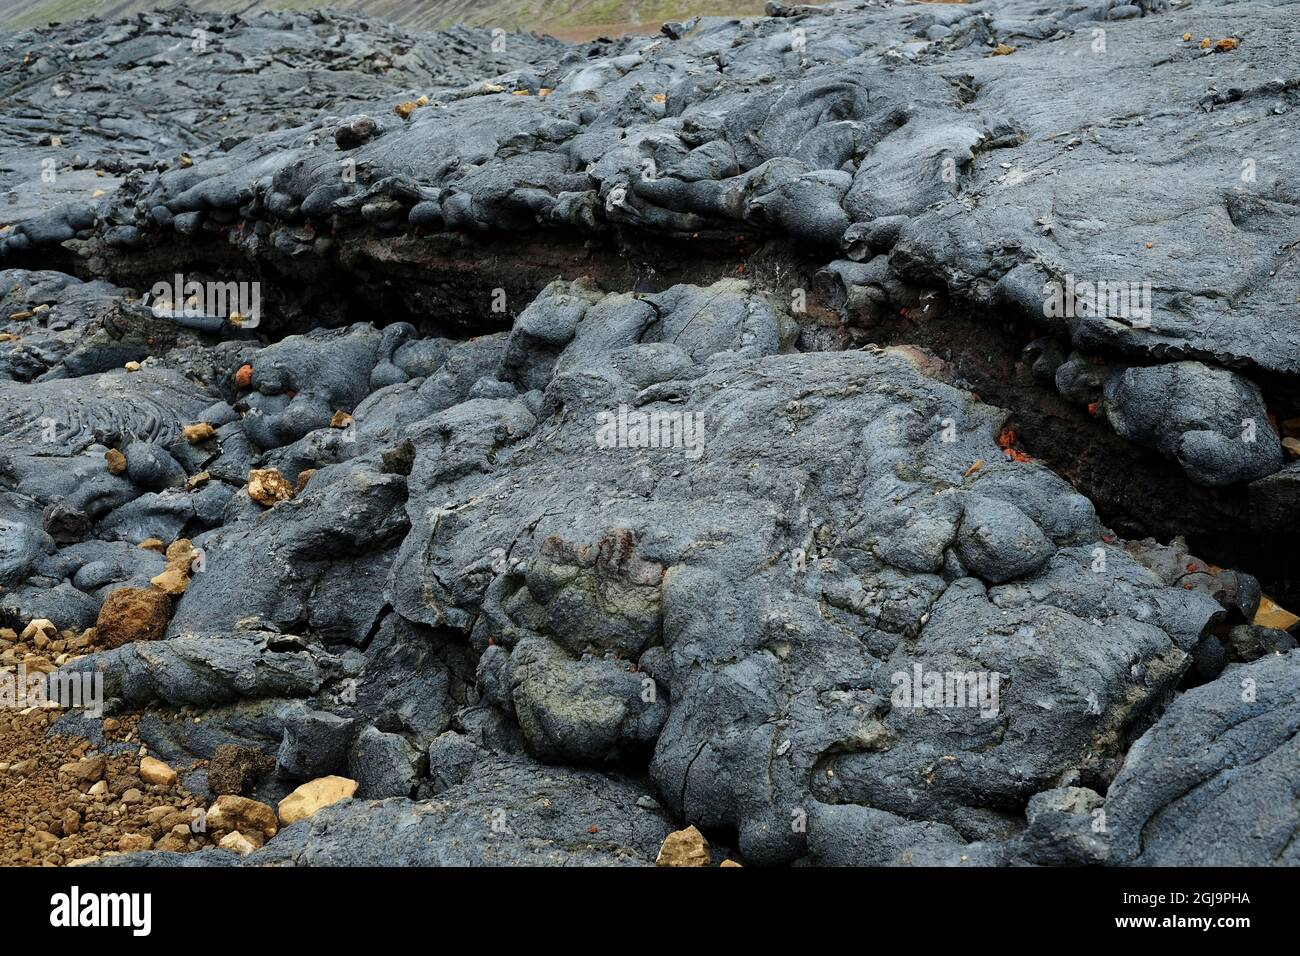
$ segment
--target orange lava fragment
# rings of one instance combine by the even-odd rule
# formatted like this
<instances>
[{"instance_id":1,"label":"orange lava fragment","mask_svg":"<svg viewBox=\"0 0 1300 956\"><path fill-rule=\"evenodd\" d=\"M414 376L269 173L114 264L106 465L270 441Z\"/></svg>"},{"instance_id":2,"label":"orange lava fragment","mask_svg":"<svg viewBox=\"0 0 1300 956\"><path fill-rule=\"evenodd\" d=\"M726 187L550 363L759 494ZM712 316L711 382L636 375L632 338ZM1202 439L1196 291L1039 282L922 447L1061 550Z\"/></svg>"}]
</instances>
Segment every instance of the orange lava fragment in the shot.
<instances>
[{"instance_id":1,"label":"orange lava fragment","mask_svg":"<svg viewBox=\"0 0 1300 956\"><path fill-rule=\"evenodd\" d=\"M1014 447L1018 439L1017 433L1014 428L1008 425L1001 430L997 439L997 443L1011 461L1022 463L1028 462L1032 460L1029 455Z\"/></svg>"}]
</instances>

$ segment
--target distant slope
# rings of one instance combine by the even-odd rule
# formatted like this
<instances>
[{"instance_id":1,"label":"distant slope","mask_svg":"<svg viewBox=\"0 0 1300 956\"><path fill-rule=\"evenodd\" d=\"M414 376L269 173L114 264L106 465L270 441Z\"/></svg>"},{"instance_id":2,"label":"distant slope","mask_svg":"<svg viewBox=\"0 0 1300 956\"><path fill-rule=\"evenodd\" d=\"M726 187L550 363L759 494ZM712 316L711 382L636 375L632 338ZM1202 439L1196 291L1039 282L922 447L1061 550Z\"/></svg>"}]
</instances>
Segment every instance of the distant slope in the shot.
<instances>
[{"instance_id":1,"label":"distant slope","mask_svg":"<svg viewBox=\"0 0 1300 956\"><path fill-rule=\"evenodd\" d=\"M642 23L648 31L656 30L660 22L697 15L755 16L762 13L763 0L189 0L192 9L231 12L328 7L344 10L360 10L411 29L431 29L461 24L564 34L574 39L608 28L610 32L625 32ZM0 29L14 30L94 16L112 18L177 5L173 0L5 0L0 6Z\"/></svg>"}]
</instances>

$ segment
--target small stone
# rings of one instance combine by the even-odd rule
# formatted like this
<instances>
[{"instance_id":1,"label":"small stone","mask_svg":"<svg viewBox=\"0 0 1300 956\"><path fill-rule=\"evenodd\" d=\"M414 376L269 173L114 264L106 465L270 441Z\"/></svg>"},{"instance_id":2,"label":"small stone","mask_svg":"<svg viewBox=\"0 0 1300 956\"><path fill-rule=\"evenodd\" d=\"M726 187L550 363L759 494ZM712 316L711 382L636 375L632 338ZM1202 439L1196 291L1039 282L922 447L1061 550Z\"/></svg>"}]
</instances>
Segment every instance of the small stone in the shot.
<instances>
[{"instance_id":1,"label":"small stone","mask_svg":"<svg viewBox=\"0 0 1300 956\"><path fill-rule=\"evenodd\" d=\"M101 608L96 623L97 638L110 649L134 642L159 640L163 635L171 613L171 599L162 591L130 588L121 588L111 593Z\"/></svg>"},{"instance_id":2,"label":"small stone","mask_svg":"<svg viewBox=\"0 0 1300 956\"><path fill-rule=\"evenodd\" d=\"M182 430L185 438L192 444L197 444L211 439L215 434L215 430L212 425L205 423L195 423L197 424L186 425Z\"/></svg>"},{"instance_id":3,"label":"small stone","mask_svg":"<svg viewBox=\"0 0 1300 956\"><path fill-rule=\"evenodd\" d=\"M145 851L152 849L155 843L148 835L141 833L127 833L120 837L117 844L117 848L120 852L127 853Z\"/></svg>"},{"instance_id":4,"label":"small stone","mask_svg":"<svg viewBox=\"0 0 1300 956\"><path fill-rule=\"evenodd\" d=\"M187 824L178 824L157 841L154 845L154 849L171 852L182 852L188 849L191 833Z\"/></svg>"},{"instance_id":5,"label":"small stone","mask_svg":"<svg viewBox=\"0 0 1300 956\"><path fill-rule=\"evenodd\" d=\"M305 469L299 473L295 486L294 492L295 496L301 494L306 487L311 478L316 473L317 469Z\"/></svg>"},{"instance_id":6,"label":"small stone","mask_svg":"<svg viewBox=\"0 0 1300 956\"><path fill-rule=\"evenodd\" d=\"M348 118L335 129L334 136L336 145L341 149L346 150L355 148L367 142L379 132L379 127L373 118L363 114L359 114Z\"/></svg>"},{"instance_id":7,"label":"small stone","mask_svg":"<svg viewBox=\"0 0 1300 956\"><path fill-rule=\"evenodd\" d=\"M720 862L720 868L741 868L743 865L733 860L727 859Z\"/></svg>"},{"instance_id":8,"label":"small stone","mask_svg":"<svg viewBox=\"0 0 1300 956\"><path fill-rule=\"evenodd\" d=\"M122 475L126 470L127 466L126 457L120 450L114 449L109 449L105 454L105 459L108 471L114 475Z\"/></svg>"},{"instance_id":9,"label":"small stone","mask_svg":"<svg viewBox=\"0 0 1300 956\"><path fill-rule=\"evenodd\" d=\"M1287 654L1298 645L1295 639L1286 630L1250 625L1237 625L1230 629L1227 636L1223 639L1232 660L1250 662L1269 654Z\"/></svg>"},{"instance_id":10,"label":"small stone","mask_svg":"<svg viewBox=\"0 0 1300 956\"><path fill-rule=\"evenodd\" d=\"M166 549L165 554L168 568L182 571L188 575L192 568L198 553L188 538L179 538L171 543Z\"/></svg>"},{"instance_id":11,"label":"small stone","mask_svg":"<svg viewBox=\"0 0 1300 956\"><path fill-rule=\"evenodd\" d=\"M137 361L128 361L124 367L126 371L132 373L140 371L142 365Z\"/></svg>"},{"instance_id":12,"label":"small stone","mask_svg":"<svg viewBox=\"0 0 1300 956\"><path fill-rule=\"evenodd\" d=\"M429 101L428 95L425 95L416 100L403 102L397 105L394 109L394 113L400 117L405 119L417 109L427 105Z\"/></svg>"},{"instance_id":13,"label":"small stone","mask_svg":"<svg viewBox=\"0 0 1300 956\"><path fill-rule=\"evenodd\" d=\"M188 574L173 568L169 568L151 579L151 585L156 589L170 596L177 596L184 593L190 582L190 578Z\"/></svg>"},{"instance_id":14,"label":"small stone","mask_svg":"<svg viewBox=\"0 0 1300 956\"><path fill-rule=\"evenodd\" d=\"M138 546L140 549L153 551L160 554L164 553L164 544L159 538L147 538L140 542Z\"/></svg>"},{"instance_id":15,"label":"small stone","mask_svg":"<svg viewBox=\"0 0 1300 956\"><path fill-rule=\"evenodd\" d=\"M247 856L257 849L253 842L240 831L232 831L224 836L218 843L219 848L238 853L242 857Z\"/></svg>"},{"instance_id":16,"label":"small stone","mask_svg":"<svg viewBox=\"0 0 1300 956\"><path fill-rule=\"evenodd\" d=\"M151 808L144 813L144 817L150 825L157 826L172 813L179 812L172 807L166 805Z\"/></svg>"},{"instance_id":17,"label":"small stone","mask_svg":"<svg viewBox=\"0 0 1300 956\"><path fill-rule=\"evenodd\" d=\"M298 787L281 801L278 808L281 825L287 826L299 820L311 817L322 808L353 797L358 785L356 781L345 777L331 775L315 779Z\"/></svg>"},{"instance_id":18,"label":"small stone","mask_svg":"<svg viewBox=\"0 0 1300 956\"><path fill-rule=\"evenodd\" d=\"M257 748L223 743L216 748L208 770L209 787L214 794L242 794L252 789L256 782L274 769L275 761Z\"/></svg>"},{"instance_id":19,"label":"small stone","mask_svg":"<svg viewBox=\"0 0 1300 956\"><path fill-rule=\"evenodd\" d=\"M656 865L668 867L708 867L711 862L709 845L702 833L692 824L688 828L670 833L665 839L656 858Z\"/></svg>"},{"instance_id":20,"label":"small stone","mask_svg":"<svg viewBox=\"0 0 1300 956\"><path fill-rule=\"evenodd\" d=\"M249 497L254 501L267 507L271 507L280 502L290 500L294 493L287 480L275 469L253 469L249 471L248 488Z\"/></svg>"},{"instance_id":21,"label":"small stone","mask_svg":"<svg viewBox=\"0 0 1300 956\"><path fill-rule=\"evenodd\" d=\"M208 483L211 478L210 472L205 470L199 472L188 478L185 484L186 490L192 491Z\"/></svg>"},{"instance_id":22,"label":"small stone","mask_svg":"<svg viewBox=\"0 0 1300 956\"><path fill-rule=\"evenodd\" d=\"M127 804L134 804L143 801L143 794L139 789L132 787L123 792L120 798L122 803Z\"/></svg>"},{"instance_id":23,"label":"small stone","mask_svg":"<svg viewBox=\"0 0 1300 956\"><path fill-rule=\"evenodd\" d=\"M206 819L208 828L212 830L228 830L259 831L266 837L274 836L278 829L278 824L275 810L265 803L236 795L221 795L209 810Z\"/></svg>"},{"instance_id":24,"label":"small stone","mask_svg":"<svg viewBox=\"0 0 1300 956\"><path fill-rule=\"evenodd\" d=\"M1300 621L1299 617L1277 604L1267 595L1262 595L1253 619L1251 623L1257 626L1289 631Z\"/></svg>"},{"instance_id":25,"label":"small stone","mask_svg":"<svg viewBox=\"0 0 1300 956\"><path fill-rule=\"evenodd\" d=\"M102 782L107 766L107 758L103 753L77 761L66 763L59 768L59 773L80 782L91 783L98 781Z\"/></svg>"},{"instance_id":26,"label":"small stone","mask_svg":"<svg viewBox=\"0 0 1300 956\"><path fill-rule=\"evenodd\" d=\"M90 787L88 794L97 797L106 795L109 789L107 782L100 780Z\"/></svg>"},{"instance_id":27,"label":"small stone","mask_svg":"<svg viewBox=\"0 0 1300 956\"><path fill-rule=\"evenodd\" d=\"M235 382L237 387L243 391L251 387L252 367L250 364L244 364L235 372Z\"/></svg>"},{"instance_id":28,"label":"small stone","mask_svg":"<svg viewBox=\"0 0 1300 956\"><path fill-rule=\"evenodd\" d=\"M187 811L169 807L163 807L167 812L150 821L161 832L170 832L175 830L179 827L183 828L186 832L190 832L191 825L196 819L195 815Z\"/></svg>"},{"instance_id":29,"label":"small stone","mask_svg":"<svg viewBox=\"0 0 1300 956\"><path fill-rule=\"evenodd\" d=\"M334 412L330 422L330 427L338 429L344 429L352 425L354 420L352 415L346 411L338 410Z\"/></svg>"},{"instance_id":30,"label":"small stone","mask_svg":"<svg viewBox=\"0 0 1300 956\"><path fill-rule=\"evenodd\" d=\"M20 639L25 642L33 641L38 635L51 639L57 632L57 628L49 619L32 619L21 632Z\"/></svg>"},{"instance_id":31,"label":"small stone","mask_svg":"<svg viewBox=\"0 0 1300 956\"><path fill-rule=\"evenodd\" d=\"M177 781L177 772L164 762L153 757L143 757L140 762L139 776L146 784L167 787L173 786Z\"/></svg>"}]
</instances>

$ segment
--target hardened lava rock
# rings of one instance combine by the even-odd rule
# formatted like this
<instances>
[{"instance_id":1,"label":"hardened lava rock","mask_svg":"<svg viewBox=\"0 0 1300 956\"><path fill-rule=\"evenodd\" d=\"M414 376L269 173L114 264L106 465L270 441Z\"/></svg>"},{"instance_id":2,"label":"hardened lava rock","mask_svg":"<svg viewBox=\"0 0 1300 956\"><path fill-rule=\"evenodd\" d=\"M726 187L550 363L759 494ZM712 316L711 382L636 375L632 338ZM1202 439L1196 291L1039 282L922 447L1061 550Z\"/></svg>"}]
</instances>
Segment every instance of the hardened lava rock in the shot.
<instances>
[{"instance_id":1,"label":"hardened lava rock","mask_svg":"<svg viewBox=\"0 0 1300 956\"><path fill-rule=\"evenodd\" d=\"M1291 862L1295 643L1248 573L1206 565L1182 540L1124 540L1073 485L1019 445L1012 413L977 395L954 362L984 342L869 344L911 292L962 304L974 321L1031 335L1032 405L1088 415L1086 427L1261 520L1300 512L1296 465L1285 460L1300 342L1294 329L1295 85L1277 73L1297 41L1293 5L1249 0L1194 11L1155 0L1042 6L1023 0L773 7L770 18L669 23L660 35L578 45L469 31L417 36L342 14L158 15L0 40L13 106L0 117L22 150L47 133L57 175L29 195L17 165L4 175L0 332L0 626L45 618L81 632L143 591L169 610L163 633L68 657L54 677L100 679L108 715L139 711L139 740L203 799L231 789L270 806L321 777L345 777L350 796L243 848L247 865L652 864L666 835L691 825L746 865L1093 865ZM162 308L143 294L176 277L260 283L265 316ZM231 851L165 852L168 845L105 865L227 864ZM94 123L37 118L27 96L48 96ZM94 718L63 718L56 728L94 737ZM86 182L68 176L64 154L81 149ZM1134 300L1091 295L1113 280Z\"/></svg>"},{"instance_id":2,"label":"hardened lava rock","mask_svg":"<svg viewBox=\"0 0 1300 956\"><path fill-rule=\"evenodd\" d=\"M1254 376L1299 373L1300 338L1289 318L1300 290L1290 251L1295 222L1296 88L1278 69L1298 43L1291 3L1250 2L1192 9L1163 2L1073 4L1053 12L1023 0L963 5L839 4L829 8L780 7L775 17L750 21L702 18L665 29L659 38L633 37L568 50L512 35L498 52L476 50L477 33L415 38L402 56L384 52L398 41L382 31L359 33L349 18L291 14L217 18L211 50L178 95L247 45L282 66L310 56L308 25L349 51L324 76L365 82L328 91L285 116L285 92L259 72L256 109L238 109L255 80L236 72L218 107L241 134L162 172L139 173L52 211L15 208L0 254L12 260L63 242L104 265L180 239L234 245L246 258L317 256L354 270L412 253L411 238L433 233L475 240L534 231L581 242L591 237L668 237L682 244L786 236L827 258L880 259L890 275L945 288L977 307L1006 310L1077 349L1180 377L1190 362L1208 363L1219 421L1182 420L1174 433L1136 437L1180 461L1194 480L1213 485L1263 478L1283 465L1270 436L1244 449L1239 422L1259 411ZM141 46L142 70L173 69L191 53L153 50L185 25L173 17L154 29L145 18L94 39L75 69L91 70L121 46ZM1126 421L1143 413L1139 368L1107 387L1107 418L1127 437ZM458 42L478 76L438 74L426 46ZM53 51L10 71L58 70ZM380 243L334 242L356 230ZM863 303L849 272L847 303Z\"/></svg>"},{"instance_id":3,"label":"hardened lava rock","mask_svg":"<svg viewBox=\"0 0 1300 956\"><path fill-rule=\"evenodd\" d=\"M1171 698L1212 625L1230 612L1210 594L1169 585L1106 534L1088 501L1040 464L1009 459L996 440L1006 415L943 381L943 365L917 349L793 353L793 317L742 281L726 280L710 288L675 287L660 294L602 294L581 283L555 282L505 333L447 345L433 374L381 386L352 410L352 435L323 424L281 448L263 449L265 414L229 423L217 443L312 472L296 497L263 510L236 490L219 527L193 537L207 564L178 598L167 640L86 656L70 668L102 672L112 706L204 706L203 724L146 722L143 739L169 759L210 758L225 741L262 748L278 765L258 793L276 800L307 774L345 773L362 783L355 802L331 812L346 821L291 852L274 842L251 857L339 863L360 853L351 834L386 829L391 797L449 800L484 785L496 760L544 779L552 767L647 768L659 804L675 818L737 833L737 850L750 862L1094 861L1105 854L1091 841L1062 834L1076 816L1023 815L1034 795L1069 785L1104 792L1133 741ZM230 353L229 361L267 362L268 392L302 382L365 382L381 355L363 326ZM991 679L975 706L948 710L896 695L924 674L970 673ZM455 829L442 822L417 859L436 862ZM415 455L401 475L384 465L408 441ZM584 774L571 785L598 794L601 775Z\"/></svg>"}]
</instances>

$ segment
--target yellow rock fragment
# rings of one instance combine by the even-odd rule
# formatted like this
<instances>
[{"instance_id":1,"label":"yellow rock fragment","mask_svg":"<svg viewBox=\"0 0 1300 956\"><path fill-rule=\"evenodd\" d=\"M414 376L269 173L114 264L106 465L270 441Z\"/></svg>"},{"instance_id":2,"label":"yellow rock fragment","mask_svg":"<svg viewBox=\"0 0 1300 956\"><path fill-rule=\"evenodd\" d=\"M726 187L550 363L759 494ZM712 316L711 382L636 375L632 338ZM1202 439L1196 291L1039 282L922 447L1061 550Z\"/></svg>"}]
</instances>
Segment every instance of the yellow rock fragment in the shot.
<instances>
[{"instance_id":1,"label":"yellow rock fragment","mask_svg":"<svg viewBox=\"0 0 1300 956\"><path fill-rule=\"evenodd\" d=\"M395 114L404 119L405 119L418 108L428 105L430 99L425 95L416 100L403 102L397 105L394 109Z\"/></svg>"},{"instance_id":2,"label":"yellow rock fragment","mask_svg":"<svg viewBox=\"0 0 1300 956\"><path fill-rule=\"evenodd\" d=\"M1261 599L1258 609L1252 622L1254 625L1286 630L1300 622L1300 618L1278 605L1265 594Z\"/></svg>"},{"instance_id":3,"label":"yellow rock fragment","mask_svg":"<svg viewBox=\"0 0 1300 956\"><path fill-rule=\"evenodd\" d=\"M215 430L212 425L205 423L195 423L183 427L182 431L187 441L192 444L197 444L210 439L215 435Z\"/></svg>"}]
</instances>

